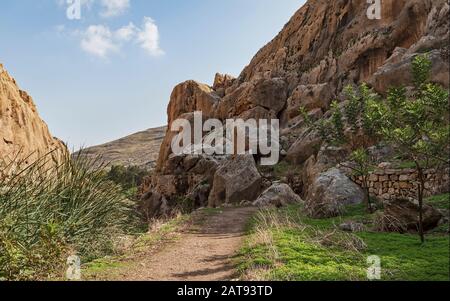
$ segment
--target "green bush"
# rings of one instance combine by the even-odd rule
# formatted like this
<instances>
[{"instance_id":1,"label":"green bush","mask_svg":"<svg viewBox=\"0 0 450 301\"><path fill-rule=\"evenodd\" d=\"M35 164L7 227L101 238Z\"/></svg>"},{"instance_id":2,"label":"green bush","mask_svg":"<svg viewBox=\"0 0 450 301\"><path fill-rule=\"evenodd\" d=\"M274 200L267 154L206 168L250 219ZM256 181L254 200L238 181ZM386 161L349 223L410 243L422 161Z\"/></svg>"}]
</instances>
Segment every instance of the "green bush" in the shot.
<instances>
[{"instance_id":1,"label":"green bush","mask_svg":"<svg viewBox=\"0 0 450 301\"><path fill-rule=\"evenodd\" d=\"M117 184L121 185L125 190L129 190L133 188L138 187L143 183L144 178L148 175L148 171L139 167L135 166L131 166L125 167L120 165L116 165L111 167L111 168L107 174L107 178Z\"/></svg>"},{"instance_id":2,"label":"green bush","mask_svg":"<svg viewBox=\"0 0 450 301\"><path fill-rule=\"evenodd\" d=\"M0 180L0 279L40 279L49 277L54 273L61 274L60 268L64 263L64 257L68 252L80 255L84 261L103 256L112 251L113 238L129 229L133 223L129 221L134 218L134 213L122 191L121 187L108 180L104 175L103 168L91 168L97 165L96 160L82 159L81 155L73 159L68 153L57 167L52 161L52 154L48 154L30 165L24 166L24 162L3 163L3 170L14 170L11 175ZM12 164L17 168L11 169Z\"/></svg>"}]
</instances>

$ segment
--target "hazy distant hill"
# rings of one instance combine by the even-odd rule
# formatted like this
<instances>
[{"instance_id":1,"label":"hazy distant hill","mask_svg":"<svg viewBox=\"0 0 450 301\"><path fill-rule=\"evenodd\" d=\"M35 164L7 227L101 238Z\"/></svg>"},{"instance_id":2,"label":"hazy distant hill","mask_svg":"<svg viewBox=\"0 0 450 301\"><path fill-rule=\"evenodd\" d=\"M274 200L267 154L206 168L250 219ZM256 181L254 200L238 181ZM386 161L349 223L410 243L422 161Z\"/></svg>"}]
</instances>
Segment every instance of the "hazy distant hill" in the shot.
<instances>
[{"instance_id":1,"label":"hazy distant hill","mask_svg":"<svg viewBox=\"0 0 450 301\"><path fill-rule=\"evenodd\" d=\"M160 127L147 130L133 134L115 141L110 142L102 145L90 147L83 150L83 156L94 158L98 156L102 157L104 162L110 163L111 165L138 166L150 169L154 167L157 159L162 141L166 133L166 127Z\"/></svg>"}]
</instances>

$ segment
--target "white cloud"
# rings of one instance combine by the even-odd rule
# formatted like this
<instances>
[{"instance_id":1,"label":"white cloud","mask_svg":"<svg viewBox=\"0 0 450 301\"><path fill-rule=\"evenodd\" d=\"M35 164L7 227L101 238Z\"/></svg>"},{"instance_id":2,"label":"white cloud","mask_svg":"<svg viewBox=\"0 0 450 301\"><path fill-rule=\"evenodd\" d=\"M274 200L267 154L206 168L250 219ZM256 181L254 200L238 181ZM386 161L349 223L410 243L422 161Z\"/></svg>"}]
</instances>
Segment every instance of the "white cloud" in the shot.
<instances>
[{"instance_id":1,"label":"white cloud","mask_svg":"<svg viewBox=\"0 0 450 301\"><path fill-rule=\"evenodd\" d=\"M134 38L136 34L139 29L131 22L130 21L129 25L123 27L116 31L115 34L116 38L121 41L129 41L133 38Z\"/></svg>"},{"instance_id":2,"label":"white cloud","mask_svg":"<svg viewBox=\"0 0 450 301\"><path fill-rule=\"evenodd\" d=\"M119 51L119 46L114 43L113 39L113 35L109 28L105 26L101 25L91 25L82 35L83 37L81 41L81 48L85 51L91 54L102 58L106 58L109 53Z\"/></svg>"},{"instance_id":3,"label":"white cloud","mask_svg":"<svg viewBox=\"0 0 450 301\"><path fill-rule=\"evenodd\" d=\"M143 49L147 51L150 55L155 56L159 56L164 54L164 51L160 48L159 41L159 30L154 20L148 17L144 17L143 29L138 32L137 41Z\"/></svg>"},{"instance_id":4,"label":"white cloud","mask_svg":"<svg viewBox=\"0 0 450 301\"><path fill-rule=\"evenodd\" d=\"M148 17L144 17L142 28L137 27L132 22L114 31L105 25L90 25L85 31L79 32L74 32L75 36L81 36L81 48L86 52L97 57L104 58L113 53L118 53L126 43L131 43L139 45L143 49L151 56L162 56L164 53L159 44L159 30L154 20Z\"/></svg>"},{"instance_id":5,"label":"white cloud","mask_svg":"<svg viewBox=\"0 0 450 301\"><path fill-rule=\"evenodd\" d=\"M130 7L130 0L101 0L101 4L103 8L104 9L100 12L100 16L107 18L109 17L113 17L121 15L127 11Z\"/></svg>"}]
</instances>

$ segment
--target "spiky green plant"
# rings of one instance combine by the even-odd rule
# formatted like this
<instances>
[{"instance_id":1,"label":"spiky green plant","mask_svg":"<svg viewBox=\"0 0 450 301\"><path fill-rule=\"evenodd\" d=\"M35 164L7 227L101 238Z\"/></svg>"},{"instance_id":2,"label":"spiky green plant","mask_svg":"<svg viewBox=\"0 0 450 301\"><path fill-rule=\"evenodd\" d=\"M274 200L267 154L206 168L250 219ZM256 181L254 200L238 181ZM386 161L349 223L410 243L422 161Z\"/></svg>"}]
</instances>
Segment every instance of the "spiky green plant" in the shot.
<instances>
[{"instance_id":1,"label":"spiky green plant","mask_svg":"<svg viewBox=\"0 0 450 301\"><path fill-rule=\"evenodd\" d=\"M48 154L28 165L23 164L26 160L15 159L0 166L1 170L9 170L9 175L0 179L0 278L13 279L29 278L33 279L49 275L60 264L61 256L53 256L49 259L47 254L54 252L61 254L70 249L80 255L86 260L105 255L111 248L112 238L126 230L133 216L133 212L120 187L106 178L101 164L97 164L99 159L84 159L81 154L74 158L67 153L59 165L52 162L52 154ZM101 165L98 169L92 167ZM55 246L50 246L57 242Z\"/></svg>"}]
</instances>

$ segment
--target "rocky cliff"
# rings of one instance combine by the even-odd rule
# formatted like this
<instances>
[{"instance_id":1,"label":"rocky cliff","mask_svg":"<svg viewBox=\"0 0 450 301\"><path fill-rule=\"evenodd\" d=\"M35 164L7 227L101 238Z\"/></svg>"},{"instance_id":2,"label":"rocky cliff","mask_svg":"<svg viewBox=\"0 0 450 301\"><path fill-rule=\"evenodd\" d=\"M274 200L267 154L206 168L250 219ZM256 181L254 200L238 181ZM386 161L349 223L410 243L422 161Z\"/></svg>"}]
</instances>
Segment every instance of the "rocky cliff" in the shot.
<instances>
[{"instance_id":1,"label":"rocky cliff","mask_svg":"<svg viewBox=\"0 0 450 301\"><path fill-rule=\"evenodd\" d=\"M367 16L368 5L366 1L354 0L310 0L300 8L277 36L257 53L250 63L237 78L218 74L212 87L191 80L181 84L173 90L168 108L168 120L169 128L174 120L181 117L192 120L193 111L202 111L205 116L224 120L228 118L280 119L282 128L281 142L288 164L301 165L303 172L302 185L306 187L302 193L307 194L307 187L313 183L320 171L330 167L330 160L320 151L321 141L306 134L299 111L300 106L304 106L314 118L321 118L326 115L333 100L344 101L342 91L345 86L366 82L378 92L383 93L391 86L402 85L411 85L410 61L419 53L428 52L433 64L433 81L449 87L449 6L446 0L382 0L382 17L378 20L370 20ZM264 188L258 177L243 186L218 184L217 179L226 178L223 166L233 165L235 169L247 170L240 162L227 163L228 159L199 156L171 156L170 143L174 134L168 131L161 148L158 163L158 172L148 184L147 190L158 195L152 199L170 203L170 199L179 194L188 195L204 205L206 200L213 205L229 202L231 196L253 196L258 194L250 190L260 190ZM215 185L220 185L222 189L217 193ZM233 202L241 202L242 198L236 197ZM249 159L241 159L248 164Z\"/></svg>"},{"instance_id":2,"label":"rocky cliff","mask_svg":"<svg viewBox=\"0 0 450 301\"><path fill-rule=\"evenodd\" d=\"M7 72L0 63L0 160L8 161L20 153L20 157L27 158L28 163L32 163L35 159L52 152L51 156L56 163L59 160L61 155L66 151L66 146L59 140L53 137L44 121L40 118L35 105L31 97L24 91L19 88L16 82Z\"/></svg>"}]
</instances>

